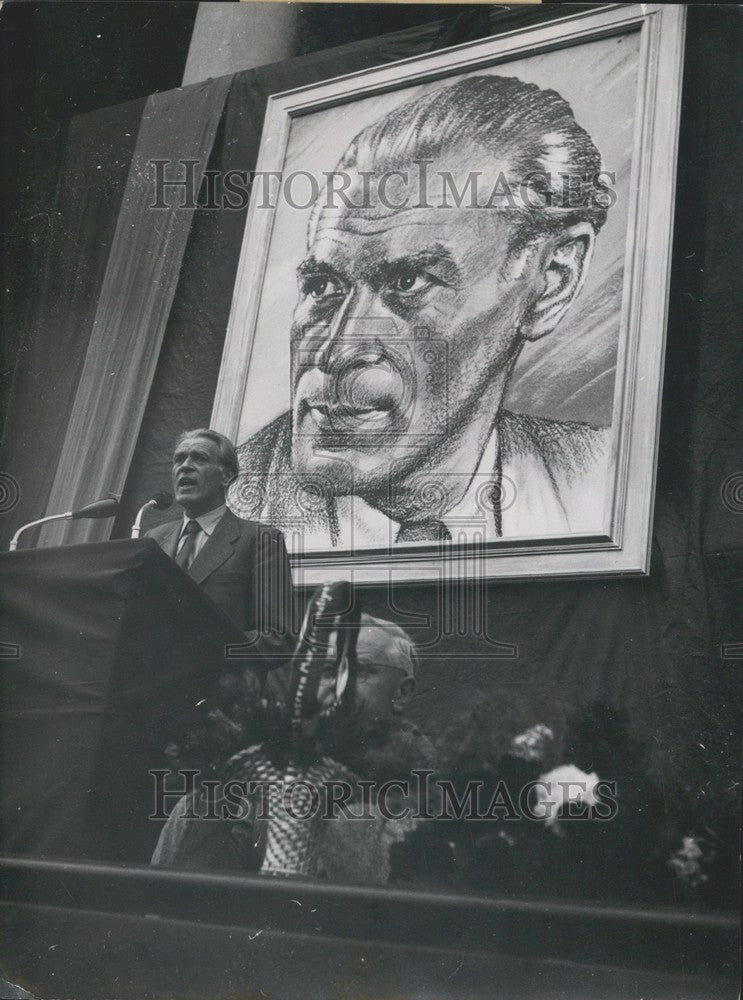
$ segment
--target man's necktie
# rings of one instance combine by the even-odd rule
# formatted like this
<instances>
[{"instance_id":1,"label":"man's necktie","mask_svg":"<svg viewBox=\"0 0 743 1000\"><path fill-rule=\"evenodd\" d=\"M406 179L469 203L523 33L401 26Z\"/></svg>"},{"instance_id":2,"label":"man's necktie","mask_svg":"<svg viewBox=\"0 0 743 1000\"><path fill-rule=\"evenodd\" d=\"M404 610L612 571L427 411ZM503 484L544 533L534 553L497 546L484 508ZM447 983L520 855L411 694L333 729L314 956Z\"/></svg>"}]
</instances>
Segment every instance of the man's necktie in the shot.
<instances>
[{"instance_id":1,"label":"man's necktie","mask_svg":"<svg viewBox=\"0 0 743 1000\"><path fill-rule=\"evenodd\" d=\"M444 523L435 519L424 521L408 522L401 525L396 538L396 543L407 542L452 540L451 533Z\"/></svg>"},{"instance_id":2,"label":"man's necktie","mask_svg":"<svg viewBox=\"0 0 743 1000\"><path fill-rule=\"evenodd\" d=\"M185 539L178 552L175 559L176 563L186 572L193 561L196 539L201 529L199 522L194 519L190 519L184 527L182 535Z\"/></svg>"}]
</instances>

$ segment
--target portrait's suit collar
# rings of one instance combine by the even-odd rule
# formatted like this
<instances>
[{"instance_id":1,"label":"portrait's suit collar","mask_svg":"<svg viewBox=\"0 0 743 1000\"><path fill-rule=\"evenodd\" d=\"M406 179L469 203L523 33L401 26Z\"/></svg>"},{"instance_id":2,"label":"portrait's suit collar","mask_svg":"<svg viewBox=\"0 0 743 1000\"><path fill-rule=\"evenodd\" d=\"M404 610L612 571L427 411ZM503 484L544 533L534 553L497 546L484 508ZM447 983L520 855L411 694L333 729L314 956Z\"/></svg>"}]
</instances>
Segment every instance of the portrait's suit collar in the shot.
<instances>
[{"instance_id":1,"label":"portrait's suit collar","mask_svg":"<svg viewBox=\"0 0 743 1000\"><path fill-rule=\"evenodd\" d=\"M217 524L209 538L194 560L188 571L188 575L200 584L223 563L227 560L234 550L234 545L241 537L240 520L228 509ZM177 529L179 534L181 525L177 524Z\"/></svg>"}]
</instances>

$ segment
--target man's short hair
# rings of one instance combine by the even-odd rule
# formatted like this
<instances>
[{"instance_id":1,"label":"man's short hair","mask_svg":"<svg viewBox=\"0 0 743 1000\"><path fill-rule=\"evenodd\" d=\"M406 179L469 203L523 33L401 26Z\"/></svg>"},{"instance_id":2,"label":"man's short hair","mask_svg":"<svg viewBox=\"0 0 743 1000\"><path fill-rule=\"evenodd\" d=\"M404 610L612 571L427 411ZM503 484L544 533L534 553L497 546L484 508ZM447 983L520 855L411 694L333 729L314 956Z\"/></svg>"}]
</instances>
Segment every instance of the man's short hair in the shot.
<instances>
[{"instance_id":1,"label":"man's short hair","mask_svg":"<svg viewBox=\"0 0 743 1000\"><path fill-rule=\"evenodd\" d=\"M376 174L408 168L412 162L444 160L447 155L460 153L466 143L487 157L487 163L471 162L473 170L495 163L502 164L502 173L510 191L517 195L517 208L499 209L514 214L517 227L526 237L557 231L579 222L589 222L597 233L604 223L610 201L609 189L602 175L601 156L589 134L576 122L570 105L554 90L541 88L513 77L485 75L470 77L410 100L361 131L352 141L338 164L338 171L370 171ZM518 198L523 183L528 188L528 199Z\"/></svg>"},{"instance_id":2,"label":"man's short hair","mask_svg":"<svg viewBox=\"0 0 743 1000\"><path fill-rule=\"evenodd\" d=\"M185 431L177 438L175 449L188 437L200 437L208 439L218 446L219 462L232 481L239 475L239 464L237 454L233 443L224 435L208 428L199 428L192 430Z\"/></svg>"},{"instance_id":3,"label":"man's short hair","mask_svg":"<svg viewBox=\"0 0 743 1000\"><path fill-rule=\"evenodd\" d=\"M393 622L378 618L363 611L360 620L360 629L357 641L357 652L372 659L376 663L400 669L409 677L415 677L418 659L414 643L404 630Z\"/></svg>"}]
</instances>

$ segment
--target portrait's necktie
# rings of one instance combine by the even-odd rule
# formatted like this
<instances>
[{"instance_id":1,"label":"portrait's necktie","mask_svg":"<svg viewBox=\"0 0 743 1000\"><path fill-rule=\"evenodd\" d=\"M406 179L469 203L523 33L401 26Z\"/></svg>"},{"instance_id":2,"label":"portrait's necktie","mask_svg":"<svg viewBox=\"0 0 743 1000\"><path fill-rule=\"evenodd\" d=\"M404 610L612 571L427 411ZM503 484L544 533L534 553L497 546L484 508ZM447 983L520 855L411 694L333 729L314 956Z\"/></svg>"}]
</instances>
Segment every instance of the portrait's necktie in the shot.
<instances>
[{"instance_id":1,"label":"portrait's necktie","mask_svg":"<svg viewBox=\"0 0 743 1000\"><path fill-rule=\"evenodd\" d=\"M430 541L449 541L452 537L450 531L443 522L435 519L402 523L396 538L396 543L405 542Z\"/></svg>"},{"instance_id":2,"label":"portrait's necktie","mask_svg":"<svg viewBox=\"0 0 743 1000\"><path fill-rule=\"evenodd\" d=\"M183 530L182 535L185 539L177 553L175 561L185 572L188 569L193 561L197 535L201 531L201 527L198 521L194 519L190 519L186 524Z\"/></svg>"}]
</instances>

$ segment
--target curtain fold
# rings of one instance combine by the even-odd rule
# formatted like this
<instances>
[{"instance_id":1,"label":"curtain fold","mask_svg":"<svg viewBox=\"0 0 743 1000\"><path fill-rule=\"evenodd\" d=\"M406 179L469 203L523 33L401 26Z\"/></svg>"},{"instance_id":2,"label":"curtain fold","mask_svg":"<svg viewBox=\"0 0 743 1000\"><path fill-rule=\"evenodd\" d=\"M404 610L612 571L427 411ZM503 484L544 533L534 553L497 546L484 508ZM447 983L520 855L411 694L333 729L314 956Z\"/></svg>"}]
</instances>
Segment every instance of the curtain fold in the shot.
<instances>
[{"instance_id":1,"label":"curtain fold","mask_svg":"<svg viewBox=\"0 0 743 1000\"><path fill-rule=\"evenodd\" d=\"M180 160L196 160L195 187L198 192L222 112L231 78L225 78L150 96L147 101L97 305L88 347L47 506L49 514L69 509L111 492L122 492L173 300L194 211L186 202L182 208L177 200L165 199L169 208L156 208L154 159L171 161L167 176ZM111 527L105 520L57 522L42 529L43 544L50 545L106 539Z\"/></svg>"}]
</instances>

